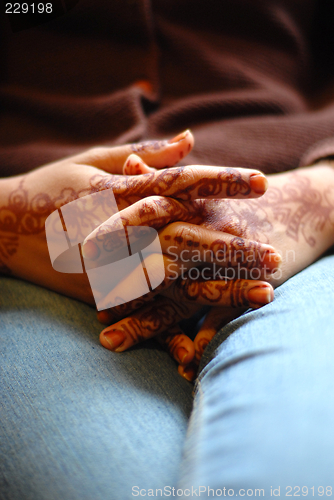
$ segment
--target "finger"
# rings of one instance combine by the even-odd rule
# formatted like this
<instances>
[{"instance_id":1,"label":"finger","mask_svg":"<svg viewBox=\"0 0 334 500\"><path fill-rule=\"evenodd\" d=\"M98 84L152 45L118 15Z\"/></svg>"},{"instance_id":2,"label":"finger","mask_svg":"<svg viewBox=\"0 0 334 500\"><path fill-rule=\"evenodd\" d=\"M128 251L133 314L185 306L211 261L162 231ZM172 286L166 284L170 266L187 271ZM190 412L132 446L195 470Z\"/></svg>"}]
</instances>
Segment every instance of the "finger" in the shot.
<instances>
[{"instance_id":1,"label":"finger","mask_svg":"<svg viewBox=\"0 0 334 500\"><path fill-rule=\"evenodd\" d=\"M123 169L123 175L139 175L147 173L155 172L156 170L155 168L151 167L148 166L140 157L135 154L131 154L127 159L124 164Z\"/></svg>"},{"instance_id":2,"label":"finger","mask_svg":"<svg viewBox=\"0 0 334 500\"><path fill-rule=\"evenodd\" d=\"M251 189L252 177L258 184L259 178L263 189L266 189L267 181L261 173L251 173L246 169L228 169L221 167L180 167L149 174L128 177L125 183L113 183L113 191L115 195L124 195L125 190L127 199L132 204L108 219L91 233L86 239L84 243L96 237L97 232L108 234L125 226L139 226L148 225L156 228L160 228L174 221L191 221L198 224L201 220L201 212L203 208L199 200L191 202L192 197L212 194L212 196L223 197L228 194L233 197L248 196L259 196ZM178 196L186 198L189 202L174 198ZM220 184L221 190L216 192L216 185ZM182 189L178 189L180 185Z\"/></svg>"},{"instance_id":3,"label":"finger","mask_svg":"<svg viewBox=\"0 0 334 500\"><path fill-rule=\"evenodd\" d=\"M177 325L174 327L170 328L156 337L158 341L177 363L186 365L191 362L195 355L195 348L191 339L185 335L181 328ZM110 326L112 319L117 322L115 312L111 310L106 310L104 311L98 311L98 317L99 321ZM133 307L142 307L143 301L140 299L133 302ZM118 320L121 319L121 314L125 317L126 310L123 310L119 315ZM128 314L133 311L127 310ZM121 311L121 306L118 310Z\"/></svg>"},{"instance_id":4,"label":"finger","mask_svg":"<svg viewBox=\"0 0 334 500\"><path fill-rule=\"evenodd\" d=\"M265 282L257 280L227 280L222 276L220 280L203 279L206 269L191 268L191 263L183 263L178 260L172 260L164 254L165 277L162 283L153 290L133 300L126 302L125 297L123 304L97 312L98 319L102 324L110 325L128 316L145 305L152 302L157 295L162 295L176 302L201 305L238 307L242 305L254 308L258 308L273 300L273 288ZM133 291L135 287L139 284L142 277L140 267L124 278L117 288L113 288L112 293L119 299L126 296L126 292L129 288ZM148 268L154 268L154 254L146 262ZM111 299L107 295L106 303Z\"/></svg>"},{"instance_id":5,"label":"finger","mask_svg":"<svg viewBox=\"0 0 334 500\"><path fill-rule=\"evenodd\" d=\"M270 272L276 271L281 264L282 260L280 255L272 246L237 237L228 233L220 232L196 225L185 222L173 222L159 231L159 235L162 251L167 254L179 259L183 262L188 262L192 261L195 267L204 262L218 265L224 268L236 268L245 270L254 269ZM146 224L149 225L151 221L146 219ZM165 215L161 210L160 214ZM259 279L259 275L255 276Z\"/></svg>"},{"instance_id":6,"label":"finger","mask_svg":"<svg viewBox=\"0 0 334 500\"><path fill-rule=\"evenodd\" d=\"M116 243L120 247L128 244L128 238L122 237L124 231L130 232L137 242L140 235L140 228L145 225L148 233L149 227L157 229L166 225L175 220L185 220L192 218L195 222L200 220L195 211L189 204L187 206L177 200L171 198L167 198L154 196L140 201L124 209L120 212L115 214L97 227L86 237L82 245L82 250L84 258L96 261L101 261L105 258L107 253L114 250ZM138 228L137 233L135 228Z\"/></svg>"},{"instance_id":7,"label":"finger","mask_svg":"<svg viewBox=\"0 0 334 500\"><path fill-rule=\"evenodd\" d=\"M110 325L131 314L148 303L152 303L157 295L161 295L170 299L174 302L190 306L194 305L199 306L208 305L216 307L230 307L234 308L245 307L259 308L271 302L274 297L274 291L271 285L263 281L257 280L229 280L223 279L219 281L215 280L191 279L186 275L187 269L178 263L170 262L166 266L164 281L158 287L134 300L122 304L112 308L98 312L98 320L104 324ZM142 276L139 271L136 277L135 272L125 278L119 286L114 288L111 293L119 299L126 296L126 291L130 288L133 293ZM110 297L106 296L105 302L110 301ZM181 279L176 278L181 274ZM138 297L141 292L138 290Z\"/></svg>"},{"instance_id":8,"label":"finger","mask_svg":"<svg viewBox=\"0 0 334 500\"><path fill-rule=\"evenodd\" d=\"M100 323L108 326L128 316L145 305L148 302L152 301L155 293L151 293L146 296L141 297L115 307L108 309L97 311L97 318Z\"/></svg>"},{"instance_id":9,"label":"finger","mask_svg":"<svg viewBox=\"0 0 334 500\"><path fill-rule=\"evenodd\" d=\"M239 278L243 272L247 277L247 271L251 270L250 279L258 279L263 278L263 273L269 273L276 272L282 261L280 254L270 245L237 237L228 233L215 231L198 225L184 222L171 222L174 218L179 219L191 218L196 221L198 217L192 210L190 204L188 211L185 205L176 200L160 198L156 198L147 202L151 210L144 212L140 209L132 211L130 206L123 211L122 219L115 217L102 224L87 237L82 248L84 258L103 263L116 245L119 250L122 239L119 234L123 224L127 224L123 229L129 237L123 236L123 246L128 246L130 232L132 240L138 242L140 238L145 236L146 227L142 228L141 224L148 226L154 225L156 230L163 225L163 229L158 233L162 251L165 255L169 255L172 261L179 260L183 263L188 263L187 268L196 267L203 262L215 267L238 270ZM143 208L146 204L140 204Z\"/></svg>"},{"instance_id":10,"label":"finger","mask_svg":"<svg viewBox=\"0 0 334 500\"><path fill-rule=\"evenodd\" d=\"M77 163L91 165L114 174L122 174L123 165L128 157L133 153L137 154L146 163L152 167L159 168L166 168L175 165L190 152L194 144L194 139L192 133L187 130L170 140L154 140L112 147L96 147L78 155L73 159Z\"/></svg>"},{"instance_id":11,"label":"finger","mask_svg":"<svg viewBox=\"0 0 334 500\"><path fill-rule=\"evenodd\" d=\"M179 365L178 368L178 373L189 382L193 382L195 380L197 373L198 367L196 363L193 362L187 365Z\"/></svg>"},{"instance_id":12,"label":"finger","mask_svg":"<svg viewBox=\"0 0 334 500\"><path fill-rule=\"evenodd\" d=\"M229 169L221 167L194 167L190 166L170 169L148 174L127 177L125 183L123 177L118 183L115 179L112 185L113 193L123 197L125 191L129 206L115 214L93 231L85 240L94 239L97 232L110 233L127 225L136 226L148 225L148 221L153 221L149 224L154 227L162 227L170 222L179 220L196 222L200 222L201 205L197 203L191 203L190 199L198 197L223 197L258 196L252 188L252 179L255 179L258 192L260 184L262 191L266 189L267 181L263 174L250 172L246 169ZM188 203L174 199L178 197L187 199ZM174 197L165 199L170 195ZM157 196L151 196L153 192Z\"/></svg>"},{"instance_id":13,"label":"finger","mask_svg":"<svg viewBox=\"0 0 334 500\"><path fill-rule=\"evenodd\" d=\"M212 199L231 198L235 199L256 198L263 195L268 187L268 183L266 177L260 171L243 168L238 168L193 165L187 165L189 166L168 168L146 174L142 176L130 176L126 178L126 182L121 178L119 183L113 181L112 188L115 195L121 196L126 188L127 197L141 199L152 195L172 197L181 200L189 201L201 198ZM151 163L146 162L151 166Z\"/></svg>"},{"instance_id":14,"label":"finger","mask_svg":"<svg viewBox=\"0 0 334 500\"><path fill-rule=\"evenodd\" d=\"M128 316L148 303L152 302L156 296L162 293L169 287L177 286L178 282L178 277L189 268L180 261L171 260L168 256L164 255L162 256L165 273L165 276L161 284L148 293L141 294L139 298L126 302L119 304L113 307L98 311L97 316L98 320L103 324L110 325ZM139 266L133 272L126 276L124 275L116 290L113 288L112 294L116 294L118 300L125 296L126 292L129 288L133 291L134 287L142 278L141 272L143 267ZM145 260L145 267L150 269L150 276L154 278L153 274L154 270L156 256L154 254L149 256Z\"/></svg>"},{"instance_id":15,"label":"finger","mask_svg":"<svg viewBox=\"0 0 334 500\"><path fill-rule=\"evenodd\" d=\"M189 337L185 335L181 328L177 325L174 327L169 329L156 337L158 341L180 365L187 365L191 362L195 355L195 349L194 344Z\"/></svg>"},{"instance_id":16,"label":"finger","mask_svg":"<svg viewBox=\"0 0 334 500\"><path fill-rule=\"evenodd\" d=\"M216 281L197 278L200 274L199 272L195 279L186 278L178 280L177 285L166 289L161 293L175 302L192 303L203 306L203 305L230 307L234 308L243 307L259 308L273 301L274 297L274 291L271 285L263 281L241 279Z\"/></svg>"},{"instance_id":17,"label":"finger","mask_svg":"<svg viewBox=\"0 0 334 500\"><path fill-rule=\"evenodd\" d=\"M100 335L100 341L103 346L110 350L117 352L121 352L140 342L156 336L173 327L178 324L181 319L191 317L198 308L192 304L177 304L165 297L158 297L153 303L148 305L126 318L103 330Z\"/></svg>"},{"instance_id":18,"label":"finger","mask_svg":"<svg viewBox=\"0 0 334 500\"><path fill-rule=\"evenodd\" d=\"M199 331L194 340L195 352L195 358L193 363L198 366L205 349L209 343L220 329L222 328L234 319L240 316L247 308L238 308L234 309L228 308L212 308L208 313L204 321L202 326Z\"/></svg>"},{"instance_id":19,"label":"finger","mask_svg":"<svg viewBox=\"0 0 334 500\"><path fill-rule=\"evenodd\" d=\"M194 340L195 356L189 365L179 365L178 372L182 377L191 382L193 382L197 376L198 368L201 358L206 348L209 343L220 329L234 319L240 316L246 309L212 308L207 315L200 330Z\"/></svg>"}]
</instances>

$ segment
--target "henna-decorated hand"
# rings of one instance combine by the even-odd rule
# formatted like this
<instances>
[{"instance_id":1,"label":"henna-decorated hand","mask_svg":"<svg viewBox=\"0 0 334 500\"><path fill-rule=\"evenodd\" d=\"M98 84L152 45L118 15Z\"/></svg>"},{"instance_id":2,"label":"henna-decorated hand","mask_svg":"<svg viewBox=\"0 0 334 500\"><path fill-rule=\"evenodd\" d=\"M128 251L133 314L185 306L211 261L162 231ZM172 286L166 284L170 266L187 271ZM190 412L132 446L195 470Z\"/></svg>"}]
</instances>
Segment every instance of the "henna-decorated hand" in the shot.
<instances>
[{"instance_id":1,"label":"henna-decorated hand","mask_svg":"<svg viewBox=\"0 0 334 500\"><path fill-rule=\"evenodd\" d=\"M232 280L224 279L227 269L235 271L242 265L251 270L273 271L279 265L280 257L271 246L233 236L228 233L209 230L204 227L206 204L210 197L240 198L257 197L263 194L267 186L266 178L260 172L242 169L219 168L219 176L212 184L207 177L218 168L201 169L200 176L198 168L190 167L182 169L182 174L175 178L181 188L172 194L168 192L168 184L165 179L172 174L171 170L159 173L162 182L167 184L166 196L148 197L135 203L102 224L87 237L83 246L83 255L97 263L104 262L108 253L113 250L112 240L117 229L132 225L146 225L161 229L159 235L164 257L166 275L162 284L152 292L140 298L112 309L98 313L99 319L106 324L116 323L101 333L101 342L107 348L120 352L143 340L158 335L161 342L165 344L179 363L186 364L195 356L192 342L175 326L181 319L189 317L203 305L211 305L229 307L259 307L273 300L273 288L265 282L240 279ZM149 167L133 154L126 163L126 168L129 173L151 172L152 177L156 175L155 169ZM122 297L121 291L134 285L135 273L124 277L117 295ZM191 270L198 271L199 262L206 265L199 270L203 278L195 281L188 278ZM181 183L188 179L189 173L194 179L185 191ZM206 170L206 180L201 176ZM154 267L154 255L150 262ZM170 223L172 221L190 221ZM151 302L159 294L157 300Z\"/></svg>"},{"instance_id":2,"label":"henna-decorated hand","mask_svg":"<svg viewBox=\"0 0 334 500\"><path fill-rule=\"evenodd\" d=\"M332 167L323 164L282 174L268 176L270 187L264 196L255 200L201 200L201 221L196 223L202 228L228 233L236 238L245 238L272 245L279 250L282 258L282 265L277 273L271 275L266 271L257 272L256 278L268 281L275 287L313 262L334 243L334 172ZM178 328L171 329L179 319L190 316L196 311L195 300L203 284L194 282L176 282L173 287L164 292L165 298L160 298L157 304L149 305L103 331L100 340L107 348L111 330L119 330L117 351L122 351L137 341L152 336L164 326L170 327L162 337L162 342L166 342L176 360L184 365L193 360L191 365L179 367L179 372L188 379L194 378L196 366L207 344L221 327L245 310L245 305L255 306L248 300L239 300L240 309L218 308L211 310L193 344ZM205 284L206 296L216 299L219 295L218 305L230 305L227 299L221 301L223 289L233 288L233 281L228 284L207 282ZM258 267L244 265L243 273L252 277L251 271ZM160 237L169 231L173 232L172 224L160 231ZM155 225L159 217L154 220L146 220L145 225ZM270 289L262 288L260 293L269 295ZM101 319L105 322L111 319L106 313ZM248 281L244 289L256 284ZM185 233L189 235L189 229L185 226ZM191 309L191 302L190 297L195 298ZM184 293L186 287L186 298Z\"/></svg>"},{"instance_id":3,"label":"henna-decorated hand","mask_svg":"<svg viewBox=\"0 0 334 500\"><path fill-rule=\"evenodd\" d=\"M239 236L250 238L273 245L279 252L282 258L282 264L275 274L265 274L261 276L275 288L316 260L334 244L334 168L331 162L323 161L316 165L281 174L268 175L269 187L265 195L257 200L247 200L243 201L231 200L222 205L220 201L207 203L208 218L204 225L213 229L227 231ZM211 309L194 341L195 356L193 362L187 367L179 366L179 373L190 381L195 377L198 364L204 349L219 329L244 311L245 309L236 310L215 308Z\"/></svg>"},{"instance_id":4,"label":"henna-decorated hand","mask_svg":"<svg viewBox=\"0 0 334 500\"><path fill-rule=\"evenodd\" d=\"M87 302L94 305L93 297L87 278L84 274L69 275L56 272L51 265L45 234L45 220L54 210L80 197L109 188L113 189L120 210L157 190L158 194L163 194L167 188L169 194L179 189L178 183L168 187L164 184L160 186L158 177L160 173L135 176L123 175L128 157L135 152L151 165L157 168L174 165L190 151L193 145L193 135L187 131L169 141L153 141L109 148L105 147L94 148L83 153L39 168L24 175L0 180L0 273L13 275ZM194 180L189 177L183 183L185 190ZM173 179L173 172L179 176L179 169L171 169L170 184ZM216 177L214 171L211 175L211 181Z\"/></svg>"},{"instance_id":5,"label":"henna-decorated hand","mask_svg":"<svg viewBox=\"0 0 334 500\"><path fill-rule=\"evenodd\" d=\"M193 144L193 136L187 131L170 141L156 141L110 148L96 148L70 158L59 161L37 169L25 175L1 180L0 217L0 264L2 272L6 272L92 304L94 303L90 287L86 275L68 275L56 272L51 265L46 242L44 226L46 218L56 209L76 199L101 190L112 189L119 207L126 215L128 224L137 225L154 215L150 210L152 200L171 200L172 205L171 209L164 205L156 204L165 211L160 223L165 224L170 220L188 215L181 212L175 218L173 203L181 205L176 199L162 197L175 195L190 205L195 198L202 195L243 197L258 196L265 190L266 182L264 176L255 171L202 167L187 167L171 168L158 171L141 167L146 174L142 175L119 175L114 172L127 171L131 163L137 174L137 164L132 159L141 162L141 158L133 154L133 150L156 167L171 165L189 152ZM146 204L145 197L149 197L153 192L156 196Z\"/></svg>"}]
</instances>

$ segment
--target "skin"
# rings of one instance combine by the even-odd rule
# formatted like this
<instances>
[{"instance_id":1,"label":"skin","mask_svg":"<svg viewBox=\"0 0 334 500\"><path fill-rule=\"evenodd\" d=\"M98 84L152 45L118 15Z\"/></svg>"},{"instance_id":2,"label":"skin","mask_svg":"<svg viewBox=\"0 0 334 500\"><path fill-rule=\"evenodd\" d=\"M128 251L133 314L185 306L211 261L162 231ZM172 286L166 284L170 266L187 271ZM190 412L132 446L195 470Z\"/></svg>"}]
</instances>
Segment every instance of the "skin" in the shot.
<instances>
[{"instance_id":1,"label":"skin","mask_svg":"<svg viewBox=\"0 0 334 500\"><path fill-rule=\"evenodd\" d=\"M110 325L101 335L101 343L110 349L120 351L155 335L181 365L178 371L187 378L192 378L204 348L219 328L249 306L258 307L273 300L273 288L265 280L275 286L311 263L333 244L333 169L328 165L320 165L290 174L270 176L270 188L265 196L260 197L266 187L262 175L259 183L258 172L229 169L190 167L159 171L155 169L172 163L192 148L193 139L189 131L174 142L164 141L112 148L97 148L80 155L38 169L24 176L1 180L0 217L0 265L3 273L20 277L93 304L90 288L85 275L65 275L52 270L45 240L44 225L46 217L54 210L74 199L112 187L121 213L119 218L107 221L107 225L120 224L126 226L142 224L158 228L167 271L171 264L179 279L167 277L159 289L111 311L103 311L98 315L102 321ZM181 275L182 253L187 250L186 272L205 263L219 263L225 274L241 265L244 270L240 280L228 281L223 277L192 281ZM214 306L194 342L187 338L177 325L180 319L192 316L202 304ZM280 248L283 263L280 276L271 275L279 261L273 247ZM296 252L292 263L286 257L287 249ZM253 270L259 270L258 281L247 275ZM251 173L257 174L255 187L250 185ZM214 199L220 195L226 196L225 200ZM110 339L116 335L118 343ZM100 171L102 167L111 173ZM119 175L126 172L130 177ZM194 263L195 251L198 259Z\"/></svg>"},{"instance_id":2,"label":"skin","mask_svg":"<svg viewBox=\"0 0 334 500\"><path fill-rule=\"evenodd\" d=\"M115 217L122 226L145 224L158 216L160 223L155 225L162 228L170 222L189 219L189 225L195 227L194 222L200 223L202 219L202 202L198 197L205 196L207 200L221 197L242 199L261 197L267 186L266 178L260 172L253 170L195 166L168 168L191 150L194 141L191 132L187 131L170 141L156 141L110 148L95 148L79 155L44 166L24 175L0 180L0 268L2 273L24 279L94 305L94 301L86 274L62 274L52 268L47 246L44 226L46 218L54 211L74 200L102 190L112 189L122 216ZM199 293L195 299L181 282L167 277L159 291L163 292L174 285L178 290L178 294L185 295L186 305L177 304L167 296L158 296L161 303L159 314L163 320L158 328L152 329L152 336L162 332L161 341L170 349L177 360L181 362L181 356L174 350L180 339L164 334L167 327L176 325L181 317L190 317L203 301L209 297ZM207 241L217 247L217 232L196 226L193 245L200 248ZM161 236L162 245L168 244L168 236L172 237L175 247L181 251L184 242L189 249L189 238L183 239L178 226L170 225L168 231ZM220 244L231 250L232 260L235 243L229 234L220 234ZM244 246L253 247L263 254L269 250L274 252L273 248L253 242L240 240ZM143 297L131 303L131 310L136 310L153 297ZM220 302L226 305L230 303L233 294L226 286ZM242 303L250 301L244 287L236 285L235 289L242 289ZM128 305L116 312L120 318L128 315ZM138 342L143 338L137 327L132 336ZM193 355L189 347L186 358L182 357L183 363L189 362ZM166 268L171 259L165 247ZM227 260L222 266L226 268L230 264ZM132 324L139 325L140 321L132 320ZM143 310L144 317L148 315L148 310ZM153 314L152 321L158 324ZM211 285L218 289L213 280ZM108 220L108 225L116 222Z\"/></svg>"},{"instance_id":3,"label":"skin","mask_svg":"<svg viewBox=\"0 0 334 500\"><path fill-rule=\"evenodd\" d=\"M283 261L277 273L271 273L261 270L257 277L266 281L275 287L312 263L334 244L334 171L331 163L325 161L318 164L286 173L268 176L269 188L262 197L252 200L202 200L202 220L192 227L196 234L196 227L219 231L248 240L263 242L277 248ZM247 306L257 307L247 299L247 286L254 283L243 280L241 285L218 282L192 282L188 279L177 283L166 291L162 291L163 298L159 304L159 309L165 305L170 312L165 324L161 318L157 322L158 309L154 306L148 305L116 322L103 331L100 338L103 345L108 348L120 352L128 348L133 344L160 333L164 326L169 329L162 337L169 342L175 353L175 344L182 348L183 358L185 350L189 352L179 367L180 374L190 380L194 378L200 358L206 346L220 328L246 310ZM217 306L211 310L193 343L181 331L175 330L176 340L173 336L173 328L179 320L194 314L197 303L210 304ZM200 240L189 232L187 223L179 223L176 229L172 224L160 231L160 235L169 236L168 242L173 238L172 233L178 237L184 232L186 243ZM109 343L116 331L118 336L118 341L122 340L121 333L125 333L125 337L116 347ZM156 215L145 224L154 226L159 217ZM251 274L251 270L246 268L241 271L245 277ZM180 288L186 290L181 304ZM267 292L263 286L259 288L262 294ZM207 244L205 237L199 245ZM225 306L236 306L235 310ZM230 303L226 298L226 293L230 298ZM106 314L104 320L108 319Z\"/></svg>"},{"instance_id":4,"label":"skin","mask_svg":"<svg viewBox=\"0 0 334 500\"><path fill-rule=\"evenodd\" d=\"M95 148L82 154L53 163L37 169L25 175L0 180L0 270L2 274L9 274L38 284L94 305L89 283L85 275L65 275L54 271L51 265L46 242L44 226L46 218L55 210L73 200L104 189L115 188L115 192L120 209L127 207L140 196L151 193L150 182L145 176L132 177L123 175L124 164L133 150L134 144L111 148ZM185 155L193 146L193 136L188 132L174 142L165 141L159 149L146 143L145 150L141 152L143 159L155 167L160 168L166 165L170 166L177 162L181 153ZM132 178L135 182L131 198L128 194ZM137 188L138 196L133 193Z\"/></svg>"}]
</instances>

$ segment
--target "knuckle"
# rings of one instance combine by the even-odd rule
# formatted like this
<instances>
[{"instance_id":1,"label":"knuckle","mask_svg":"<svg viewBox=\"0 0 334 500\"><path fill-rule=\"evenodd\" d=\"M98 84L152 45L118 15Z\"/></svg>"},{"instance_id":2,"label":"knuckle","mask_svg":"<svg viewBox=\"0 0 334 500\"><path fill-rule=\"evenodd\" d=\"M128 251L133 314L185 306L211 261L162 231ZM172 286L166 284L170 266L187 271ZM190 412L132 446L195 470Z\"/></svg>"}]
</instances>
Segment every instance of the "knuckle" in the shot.
<instances>
[{"instance_id":1,"label":"knuckle","mask_svg":"<svg viewBox=\"0 0 334 500\"><path fill-rule=\"evenodd\" d=\"M94 158L98 159L105 155L108 150L109 152L109 149L102 146L95 146L89 150L89 155L93 157Z\"/></svg>"},{"instance_id":2,"label":"knuckle","mask_svg":"<svg viewBox=\"0 0 334 500\"><path fill-rule=\"evenodd\" d=\"M142 201L139 213L140 217L158 218L161 214L161 209L160 200L156 197L149 197Z\"/></svg>"},{"instance_id":3,"label":"knuckle","mask_svg":"<svg viewBox=\"0 0 334 500\"><path fill-rule=\"evenodd\" d=\"M182 175L182 180L187 184L191 184L197 180L198 178L198 170L193 166L187 166L183 168Z\"/></svg>"},{"instance_id":4,"label":"knuckle","mask_svg":"<svg viewBox=\"0 0 334 500\"><path fill-rule=\"evenodd\" d=\"M194 243L198 241L199 237L199 233L198 229L187 224L183 223L176 223L174 230L174 239L182 249L191 249L194 245Z\"/></svg>"}]
</instances>

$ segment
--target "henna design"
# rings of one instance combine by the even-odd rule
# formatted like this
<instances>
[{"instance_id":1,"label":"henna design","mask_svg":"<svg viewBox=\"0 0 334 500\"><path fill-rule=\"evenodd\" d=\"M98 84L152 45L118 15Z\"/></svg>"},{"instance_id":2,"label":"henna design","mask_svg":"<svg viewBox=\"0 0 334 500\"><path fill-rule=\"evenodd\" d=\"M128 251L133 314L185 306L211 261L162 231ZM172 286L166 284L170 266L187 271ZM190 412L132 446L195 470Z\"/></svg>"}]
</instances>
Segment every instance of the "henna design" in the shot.
<instances>
[{"instance_id":1,"label":"henna design","mask_svg":"<svg viewBox=\"0 0 334 500\"><path fill-rule=\"evenodd\" d=\"M259 266L265 259L266 252L261 251L261 244L256 242L248 241L248 242L241 238L235 237L227 244L225 240L219 238L213 241L210 246L205 243L201 245L204 250L208 250L211 263L216 261L229 268L243 265L242 266L248 269ZM196 249L200 246L200 243L191 239L186 240L181 236L176 236L172 239L180 246L183 242L185 246ZM207 252L204 252L206 259L207 257ZM196 257L196 262L199 262L195 253ZM172 236L168 236L169 241Z\"/></svg>"},{"instance_id":2,"label":"henna design","mask_svg":"<svg viewBox=\"0 0 334 500\"><path fill-rule=\"evenodd\" d=\"M263 251L261 254L261 244L255 241L250 241L246 242L243 238L235 237L230 241L229 259L227 262L227 267L241 266L247 269L252 269L252 268L261 266L261 261L263 261Z\"/></svg>"},{"instance_id":3,"label":"henna design","mask_svg":"<svg viewBox=\"0 0 334 500\"><path fill-rule=\"evenodd\" d=\"M292 184L280 192L278 189L272 190L270 202L272 205L274 199L276 204L280 203L282 205L273 208L273 212L276 219L287 225L286 234L296 241L299 241L299 236L303 236L304 240L313 248L317 242L313 234L314 231L320 231L324 228L326 221L330 221L334 211L333 188L330 187L326 189L323 195L311 187L311 183L308 178L295 174ZM288 204L291 199L298 202L299 206L293 213Z\"/></svg>"},{"instance_id":4,"label":"henna design","mask_svg":"<svg viewBox=\"0 0 334 500\"><path fill-rule=\"evenodd\" d=\"M212 179L211 183L206 182L198 188L198 197L201 198L206 198L206 197L218 194L222 189L223 184L227 185L226 186L226 195L229 197L239 194L246 196L250 194L251 190L249 184L244 180L239 172L233 169L226 169L225 173L219 175L217 181Z\"/></svg>"},{"instance_id":5,"label":"henna design","mask_svg":"<svg viewBox=\"0 0 334 500\"><path fill-rule=\"evenodd\" d=\"M329 187L323 194L312 188L310 179L300 174L296 173L289 176L290 182L281 188L269 188L266 194L260 199L224 201L198 199L194 202L190 202L187 209L178 201L170 198L160 202L158 208L162 214L155 222L156 226L161 227L169 223L171 219L201 223L206 226L236 235L268 244L270 235L274 229L272 221L277 220L286 227L286 235L296 241L303 238L311 248L316 244L315 233L322 231L327 220L334 224L334 204L333 187ZM28 192L24 186L24 180L20 181L18 187L10 194L7 205L0 207L0 231L8 236L13 235L31 235L43 232L46 217L54 210L78 198L106 189L112 188L119 206L123 208L151 194L166 192L177 182L186 167L180 167L171 171L163 171L158 175L150 173L138 177L103 174L96 174L91 178L88 188L77 191L70 187L63 188L57 196L52 197L45 193L39 193L29 200ZM227 175L219 174L218 179L211 181L205 178L195 182L186 189L175 192L173 196L182 196L189 200L193 190L197 190L198 196L204 197L218 193L224 187L228 196L240 193L246 196L251 190L238 171L230 169ZM153 141L137 146L141 148L156 148L165 146L164 141ZM1 257L1 270L9 273L6 261L10 255L2 250ZM140 215L145 226L145 215L148 216L152 208L148 202ZM17 248L17 242L12 241L12 256ZM129 225L131 221L124 219L122 224ZM87 224L91 214L87 214Z\"/></svg>"},{"instance_id":6,"label":"henna design","mask_svg":"<svg viewBox=\"0 0 334 500\"><path fill-rule=\"evenodd\" d=\"M170 328L161 334L160 335L160 342L162 342L165 347L167 347L171 355L175 358L177 355L177 351L181 344L183 344L182 331L180 331L178 327L174 328Z\"/></svg>"},{"instance_id":7,"label":"henna design","mask_svg":"<svg viewBox=\"0 0 334 500\"><path fill-rule=\"evenodd\" d=\"M133 228L148 225L157 229L165 226L172 221L176 220L185 221L190 221L193 223L200 222L200 218L196 215L196 211L190 203L188 209L178 201L171 198L162 198L148 201L144 201L138 211L138 217L136 217L136 222L137 226L132 226ZM97 230L97 240L101 242L103 247L106 252L113 252L117 247L117 231L119 228L119 222L121 219L123 227L128 227L133 224L133 220L129 217L122 215L114 221L114 223L105 224ZM183 237L175 237L174 240L179 243L183 242ZM195 241L194 246L200 246ZM165 239L171 239L167 235Z\"/></svg>"},{"instance_id":8,"label":"henna design","mask_svg":"<svg viewBox=\"0 0 334 500\"><path fill-rule=\"evenodd\" d=\"M193 302L198 301L199 298L205 299L206 302L213 304L221 302L224 295L229 296L231 307L244 307L249 306L249 303L246 291L249 284L247 280L227 280L219 282L201 280L181 279L178 284L177 288L175 290L178 299L186 299Z\"/></svg>"},{"instance_id":9,"label":"henna design","mask_svg":"<svg viewBox=\"0 0 334 500\"><path fill-rule=\"evenodd\" d=\"M121 303L111 309L100 311L97 316L101 316L101 323L107 323L112 324L132 314L135 310L139 309L156 298L156 296L165 290L169 285L168 281L172 281L176 282L174 279L167 276L165 280L157 287L152 291L148 292L140 297L129 302L125 302L124 298L119 296L118 298Z\"/></svg>"},{"instance_id":10,"label":"henna design","mask_svg":"<svg viewBox=\"0 0 334 500\"><path fill-rule=\"evenodd\" d=\"M46 218L51 212L76 199L87 194L86 189L78 192L71 188L66 188L62 189L59 195L53 198L43 192L36 195L29 202L28 195L28 191L23 188L23 179L17 189L10 194L7 206L0 207L0 231L12 233L12 234L23 235L37 234L43 232Z\"/></svg>"},{"instance_id":11,"label":"henna design","mask_svg":"<svg viewBox=\"0 0 334 500\"><path fill-rule=\"evenodd\" d=\"M270 235L274 230L273 221L277 221L284 225L286 235L297 242L302 238L309 246L314 247L316 243L315 233L323 231L327 220L334 226L334 189L331 185L322 193L312 188L310 178L294 172L290 177L290 181L281 188L270 187L263 197L258 199L240 200L227 200L223 203L215 201L208 202L206 218L209 222L206 226L207 227L264 243L270 243Z\"/></svg>"},{"instance_id":12,"label":"henna design","mask_svg":"<svg viewBox=\"0 0 334 500\"><path fill-rule=\"evenodd\" d=\"M24 180L22 179L17 187L9 196L7 205L0 207L0 231L1 235L0 250L1 259L0 264L0 272L8 274L9 270L8 265L4 263L4 260L15 254L18 248L18 236L25 235L35 235L44 232L45 228L45 221L49 214L60 207L85 195L93 193L97 191L96 187L92 185L87 189L76 191L70 187L63 188L58 195L52 198L47 193L38 193L29 201L28 191L24 187ZM91 214L86 214L87 221Z\"/></svg>"},{"instance_id":13,"label":"henna design","mask_svg":"<svg viewBox=\"0 0 334 500\"><path fill-rule=\"evenodd\" d=\"M194 313L194 306L175 302L165 298L155 300L154 305L148 306L140 313L124 322L120 326L131 339L133 344L135 344L148 338L155 334L162 332L178 323L182 318L189 317Z\"/></svg>"},{"instance_id":14,"label":"henna design","mask_svg":"<svg viewBox=\"0 0 334 500\"><path fill-rule=\"evenodd\" d=\"M129 176L129 177L109 175L108 177L97 175L94 185L98 190L112 188L117 201L119 197L129 205L145 197L156 194L168 196L168 192L183 174L184 170L189 167L179 167L177 168L163 170L157 174L156 172L147 173L140 176ZM192 193L197 192L198 198L219 195L223 190L229 198L238 194L245 196L250 194L251 188L238 171L233 169L225 169L225 172L219 172L216 179L212 179L204 177L196 181L185 188L177 190L173 190L173 197L180 198L186 201L191 201Z\"/></svg>"},{"instance_id":15,"label":"henna design","mask_svg":"<svg viewBox=\"0 0 334 500\"><path fill-rule=\"evenodd\" d=\"M219 173L216 179L202 178L186 188L173 193L173 196L191 201L191 192L197 190L197 194L198 198L206 198L210 196L219 195L224 189L227 197L231 197L241 193L244 196L250 195L251 189L248 183L242 179L242 175L237 170L231 169L225 169L225 171ZM180 167L181 174L185 167Z\"/></svg>"},{"instance_id":16,"label":"henna design","mask_svg":"<svg viewBox=\"0 0 334 500\"><path fill-rule=\"evenodd\" d=\"M166 140L159 140L161 141L155 140L157 141L147 141L140 143L134 143L130 145L133 152L137 153L140 152L154 151L155 152L161 149L163 149L168 145L168 141Z\"/></svg>"},{"instance_id":17,"label":"henna design","mask_svg":"<svg viewBox=\"0 0 334 500\"><path fill-rule=\"evenodd\" d=\"M228 233L240 237L260 241L263 243L269 243L268 235L273 231L273 226L269 219L267 211L263 209L261 203L256 200L247 200L243 201L237 200L226 200L223 205L215 200L208 204L206 220L209 222L206 227ZM260 202L263 202L263 196Z\"/></svg>"}]
</instances>

